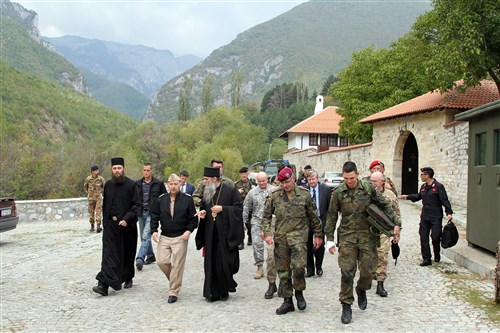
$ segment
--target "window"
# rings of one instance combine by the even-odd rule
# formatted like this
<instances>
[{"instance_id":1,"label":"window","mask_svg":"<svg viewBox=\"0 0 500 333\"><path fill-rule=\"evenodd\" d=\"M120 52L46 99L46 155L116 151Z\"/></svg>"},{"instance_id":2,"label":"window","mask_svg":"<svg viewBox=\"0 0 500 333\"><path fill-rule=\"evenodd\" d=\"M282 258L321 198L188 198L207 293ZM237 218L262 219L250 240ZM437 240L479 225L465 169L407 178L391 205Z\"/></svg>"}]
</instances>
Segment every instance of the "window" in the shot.
<instances>
[{"instance_id":1,"label":"window","mask_svg":"<svg viewBox=\"0 0 500 333\"><path fill-rule=\"evenodd\" d=\"M316 134L310 133L309 136L309 146L317 146L318 144L318 135Z\"/></svg>"},{"instance_id":2,"label":"window","mask_svg":"<svg viewBox=\"0 0 500 333\"><path fill-rule=\"evenodd\" d=\"M475 144L476 148L475 165L477 166L481 166L486 164L486 141L487 137L486 136L486 132L476 134L476 142Z\"/></svg>"},{"instance_id":3,"label":"window","mask_svg":"<svg viewBox=\"0 0 500 333\"><path fill-rule=\"evenodd\" d=\"M348 145L348 139L346 138L340 137L340 147L343 147Z\"/></svg>"},{"instance_id":4,"label":"window","mask_svg":"<svg viewBox=\"0 0 500 333\"><path fill-rule=\"evenodd\" d=\"M500 129L496 129L494 132L494 143L495 147L494 156L494 164L496 165L500 165Z\"/></svg>"},{"instance_id":5,"label":"window","mask_svg":"<svg viewBox=\"0 0 500 333\"><path fill-rule=\"evenodd\" d=\"M338 135L336 134L330 134L328 138L328 145L332 147L337 147L338 145Z\"/></svg>"},{"instance_id":6,"label":"window","mask_svg":"<svg viewBox=\"0 0 500 333\"><path fill-rule=\"evenodd\" d=\"M328 136L330 135L326 134L320 134L320 146L328 146L329 144L329 140Z\"/></svg>"}]
</instances>

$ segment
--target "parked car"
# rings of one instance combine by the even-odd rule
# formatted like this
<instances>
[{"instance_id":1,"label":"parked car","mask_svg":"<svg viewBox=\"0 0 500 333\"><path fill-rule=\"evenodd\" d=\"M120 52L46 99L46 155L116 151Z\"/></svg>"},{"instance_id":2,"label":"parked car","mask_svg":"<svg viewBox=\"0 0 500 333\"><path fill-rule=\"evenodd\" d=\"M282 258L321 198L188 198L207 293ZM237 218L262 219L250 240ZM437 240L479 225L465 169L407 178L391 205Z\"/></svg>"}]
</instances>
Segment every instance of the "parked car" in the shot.
<instances>
[{"instance_id":1,"label":"parked car","mask_svg":"<svg viewBox=\"0 0 500 333\"><path fill-rule=\"evenodd\" d=\"M319 179L319 182L324 184L332 188L336 188L339 184L343 182L343 178L342 173L337 172L325 171Z\"/></svg>"},{"instance_id":2,"label":"parked car","mask_svg":"<svg viewBox=\"0 0 500 333\"><path fill-rule=\"evenodd\" d=\"M16 228L18 223L18 219L19 219L17 215L16 206L14 198L10 197L2 197L0 200L0 232L8 231Z\"/></svg>"}]
</instances>

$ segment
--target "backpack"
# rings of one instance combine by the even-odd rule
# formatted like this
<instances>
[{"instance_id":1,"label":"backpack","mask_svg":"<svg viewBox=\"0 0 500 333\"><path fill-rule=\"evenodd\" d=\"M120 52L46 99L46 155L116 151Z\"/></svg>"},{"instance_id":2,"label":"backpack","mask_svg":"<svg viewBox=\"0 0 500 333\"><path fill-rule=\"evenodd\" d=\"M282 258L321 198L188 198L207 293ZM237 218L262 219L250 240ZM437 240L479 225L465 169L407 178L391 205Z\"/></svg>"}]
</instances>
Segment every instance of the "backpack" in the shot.
<instances>
[{"instance_id":1,"label":"backpack","mask_svg":"<svg viewBox=\"0 0 500 333\"><path fill-rule=\"evenodd\" d=\"M457 228L453 222L452 221L448 221L448 222L443 228L443 230L441 238L441 244L442 248L448 248L452 247L457 244L459 238L459 234Z\"/></svg>"}]
</instances>

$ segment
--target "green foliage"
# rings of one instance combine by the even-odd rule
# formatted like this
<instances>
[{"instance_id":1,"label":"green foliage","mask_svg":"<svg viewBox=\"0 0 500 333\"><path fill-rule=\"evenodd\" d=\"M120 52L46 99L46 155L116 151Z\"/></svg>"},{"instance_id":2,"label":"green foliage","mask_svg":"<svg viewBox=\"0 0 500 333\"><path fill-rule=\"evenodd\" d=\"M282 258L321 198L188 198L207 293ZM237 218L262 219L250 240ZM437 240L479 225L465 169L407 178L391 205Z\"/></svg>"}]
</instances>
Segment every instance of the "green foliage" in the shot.
<instances>
[{"instance_id":1,"label":"green foliage","mask_svg":"<svg viewBox=\"0 0 500 333\"><path fill-rule=\"evenodd\" d=\"M500 1L496 0L471 1L467 0L433 0L434 9L419 18L413 27L413 32L420 41L428 45L430 58L427 64L426 73L431 80L431 88L439 88L444 91L451 89L455 86L455 80L464 79L464 87L477 85L480 81L489 75L495 82L500 92Z\"/></svg>"},{"instance_id":2,"label":"green foliage","mask_svg":"<svg viewBox=\"0 0 500 333\"><path fill-rule=\"evenodd\" d=\"M214 86L214 79L215 81L213 74L212 75L211 73L207 75L203 81L201 96L201 107L202 113L205 113L211 111L214 107L214 90L213 92Z\"/></svg>"},{"instance_id":3,"label":"green foliage","mask_svg":"<svg viewBox=\"0 0 500 333\"><path fill-rule=\"evenodd\" d=\"M180 91L179 96L179 100L178 121L186 121L191 119L191 108L192 86L192 80L187 76L185 76L183 86Z\"/></svg>"},{"instance_id":4,"label":"green foliage","mask_svg":"<svg viewBox=\"0 0 500 333\"><path fill-rule=\"evenodd\" d=\"M77 93L72 89L63 87L17 71L0 61L1 85L0 95L2 108L0 123L0 170L1 174L0 195L13 195L18 199L39 199L69 197L78 197L83 195L83 180L89 173L90 166L94 164L104 166L109 159L108 150L109 143L118 141L121 135L135 126L136 122L129 117L105 107L84 95Z\"/></svg>"}]
</instances>

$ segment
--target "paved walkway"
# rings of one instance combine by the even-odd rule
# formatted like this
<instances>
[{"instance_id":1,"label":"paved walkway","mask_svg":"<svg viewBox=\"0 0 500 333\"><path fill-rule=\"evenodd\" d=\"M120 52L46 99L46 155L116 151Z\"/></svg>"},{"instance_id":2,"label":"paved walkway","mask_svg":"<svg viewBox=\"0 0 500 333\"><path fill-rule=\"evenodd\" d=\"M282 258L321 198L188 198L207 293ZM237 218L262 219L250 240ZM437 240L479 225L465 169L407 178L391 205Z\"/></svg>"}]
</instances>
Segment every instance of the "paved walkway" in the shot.
<instances>
[{"instance_id":1,"label":"paved walkway","mask_svg":"<svg viewBox=\"0 0 500 333\"><path fill-rule=\"evenodd\" d=\"M270 331L293 332L299 331L414 332L500 332L500 322L484 310L465 301L471 295L493 301L494 287L492 280L483 280L444 257L441 263L428 267L421 267L418 240L418 207L403 201L401 205L404 224L401 247L402 254L396 267L391 264L386 285L390 297L384 298L375 295L375 287L368 291L368 307L364 312L353 304L353 321L349 326L340 323L341 307L338 300L340 274L336 255L325 254L324 276L307 279L307 289L304 294L308 303L307 309L278 317L274 311L283 301L277 297L267 301L263 296L267 288L267 279L254 280L252 250L247 246L241 252L241 268L236 277L239 286L226 302L207 303L202 296L203 268L201 253L194 248L194 238L190 242L183 286L177 303L167 304L167 280L156 265L148 265L136 274L133 288L110 293L109 297L101 297L90 290L96 283L94 278L100 267L101 243L100 234L89 234L87 221L71 221L20 224L16 230L0 234L1 266L1 332L36 331L114 332L163 331Z\"/></svg>"}]
</instances>

